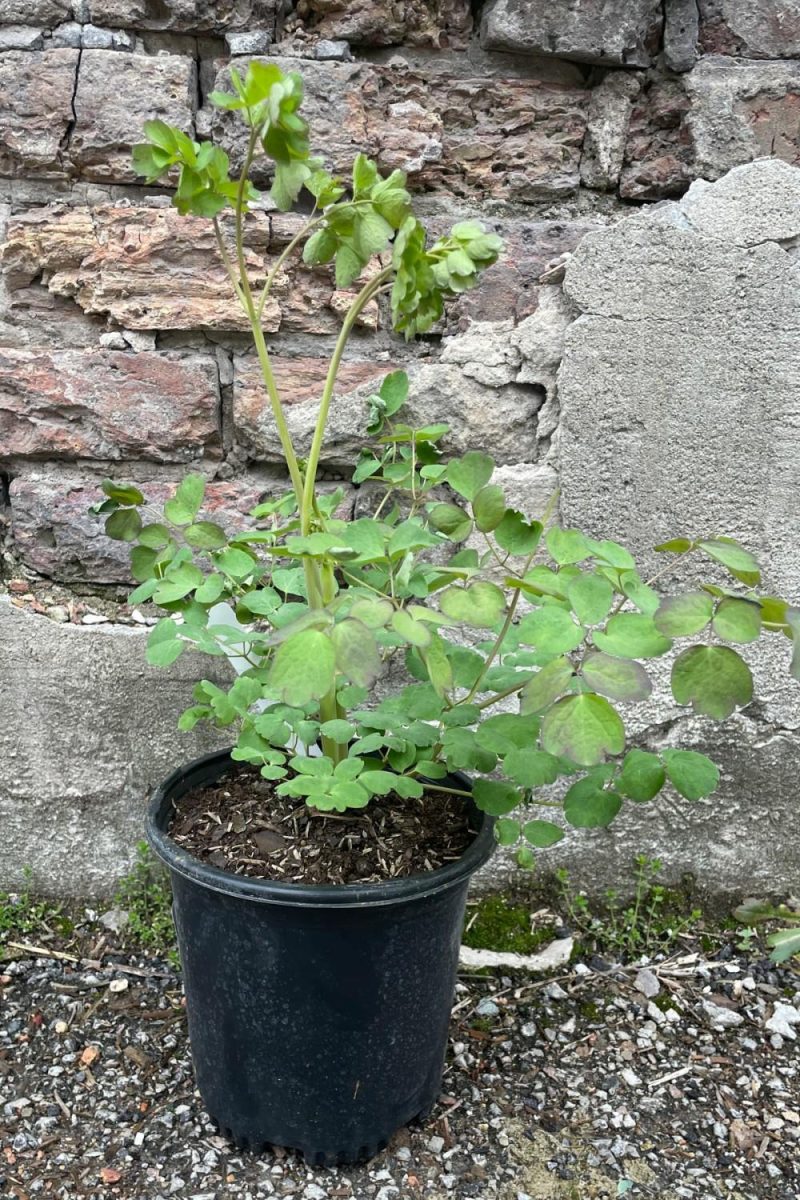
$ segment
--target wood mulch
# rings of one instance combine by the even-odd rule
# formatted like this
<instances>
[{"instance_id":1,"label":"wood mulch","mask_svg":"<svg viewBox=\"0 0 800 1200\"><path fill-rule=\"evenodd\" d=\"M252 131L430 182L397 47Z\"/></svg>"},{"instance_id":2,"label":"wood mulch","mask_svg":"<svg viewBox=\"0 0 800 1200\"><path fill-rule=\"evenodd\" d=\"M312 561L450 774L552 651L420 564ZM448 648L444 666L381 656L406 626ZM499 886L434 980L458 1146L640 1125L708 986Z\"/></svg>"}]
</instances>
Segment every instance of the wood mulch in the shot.
<instances>
[{"instance_id":1,"label":"wood mulch","mask_svg":"<svg viewBox=\"0 0 800 1200\"><path fill-rule=\"evenodd\" d=\"M242 876L308 884L371 883L431 871L461 857L474 836L464 798L428 791L419 799L404 799L397 796L376 797L367 808L342 814L314 811L296 798L277 796L274 782L263 779L256 768L242 764L233 768L213 784L191 790L175 801L175 810L169 833L176 843L202 861Z\"/></svg>"}]
</instances>

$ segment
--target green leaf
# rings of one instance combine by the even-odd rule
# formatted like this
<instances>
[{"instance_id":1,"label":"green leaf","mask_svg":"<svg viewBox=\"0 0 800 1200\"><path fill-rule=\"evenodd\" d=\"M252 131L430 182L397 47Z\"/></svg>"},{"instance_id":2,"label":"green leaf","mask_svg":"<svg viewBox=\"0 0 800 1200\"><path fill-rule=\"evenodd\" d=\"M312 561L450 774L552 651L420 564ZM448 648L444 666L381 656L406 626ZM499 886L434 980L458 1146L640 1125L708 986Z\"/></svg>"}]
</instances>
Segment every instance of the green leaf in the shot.
<instances>
[{"instance_id":1,"label":"green leaf","mask_svg":"<svg viewBox=\"0 0 800 1200\"><path fill-rule=\"evenodd\" d=\"M368 261L373 255L382 253L386 248L394 232L391 225L377 211L367 209L360 212L355 219L353 236L355 248L364 262Z\"/></svg>"},{"instance_id":2,"label":"green leaf","mask_svg":"<svg viewBox=\"0 0 800 1200\"><path fill-rule=\"evenodd\" d=\"M132 506L144 504L144 497L142 493L134 484L117 484L108 478L102 481L101 488L105 495L117 503L124 506Z\"/></svg>"},{"instance_id":3,"label":"green leaf","mask_svg":"<svg viewBox=\"0 0 800 1200\"><path fill-rule=\"evenodd\" d=\"M500 845L507 846L515 844L519 839L521 831L520 823L518 821L506 818L501 818L496 821L494 829L496 839Z\"/></svg>"},{"instance_id":4,"label":"green leaf","mask_svg":"<svg viewBox=\"0 0 800 1200\"><path fill-rule=\"evenodd\" d=\"M490 456L477 451L469 451L459 459L454 459L449 462L447 469L446 480L455 491L469 501L473 501L479 492L490 480L494 471L495 463Z\"/></svg>"},{"instance_id":5,"label":"green leaf","mask_svg":"<svg viewBox=\"0 0 800 1200\"><path fill-rule=\"evenodd\" d=\"M620 573L620 581L624 595L630 599L642 612L649 616L653 616L660 606L661 598L656 590L643 582L636 571L625 571Z\"/></svg>"},{"instance_id":6,"label":"green leaf","mask_svg":"<svg viewBox=\"0 0 800 1200\"><path fill-rule=\"evenodd\" d=\"M204 582L197 589L194 597L195 601L201 604L214 604L222 594L225 588L225 580L220 574L211 574L205 578Z\"/></svg>"},{"instance_id":7,"label":"green leaf","mask_svg":"<svg viewBox=\"0 0 800 1200\"><path fill-rule=\"evenodd\" d=\"M380 673L381 659L374 632L359 620L348 618L335 625L330 634L330 639L334 647L336 667L350 682L358 686L367 687L373 683Z\"/></svg>"},{"instance_id":8,"label":"green leaf","mask_svg":"<svg viewBox=\"0 0 800 1200\"><path fill-rule=\"evenodd\" d=\"M395 791L400 797L419 799L424 793L424 786L420 781L411 777L398 774L395 778Z\"/></svg>"},{"instance_id":9,"label":"green leaf","mask_svg":"<svg viewBox=\"0 0 800 1200\"><path fill-rule=\"evenodd\" d=\"M350 616L370 629L376 629L384 627L390 620L394 610L390 601L377 598L365 597L356 600L350 611Z\"/></svg>"},{"instance_id":10,"label":"green leaf","mask_svg":"<svg viewBox=\"0 0 800 1200\"><path fill-rule=\"evenodd\" d=\"M527 749L534 746L539 732L539 724L534 716L509 713L499 713L483 720L477 729L475 735L477 742L481 747L498 755L505 755L516 749Z\"/></svg>"},{"instance_id":11,"label":"green leaf","mask_svg":"<svg viewBox=\"0 0 800 1200\"><path fill-rule=\"evenodd\" d=\"M787 617L788 603L778 597L760 596L757 598L761 608L762 627L768 632L782 632L789 633L789 625Z\"/></svg>"},{"instance_id":12,"label":"green leaf","mask_svg":"<svg viewBox=\"0 0 800 1200\"><path fill-rule=\"evenodd\" d=\"M142 527L142 522L139 512L134 508L123 508L116 511L109 516L105 523L105 533L109 538L125 542L131 542L135 541Z\"/></svg>"},{"instance_id":13,"label":"green leaf","mask_svg":"<svg viewBox=\"0 0 800 1200\"><path fill-rule=\"evenodd\" d=\"M785 962L791 957L800 953L800 929L787 928L770 933L767 937L767 944L773 949L770 957L772 961L778 964Z\"/></svg>"},{"instance_id":14,"label":"green leaf","mask_svg":"<svg viewBox=\"0 0 800 1200\"><path fill-rule=\"evenodd\" d=\"M718 786L720 774L719 769L713 761L703 754L692 751L666 749L661 752L669 781L684 798L693 801L706 797L714 792Z\"/></svg>"},{"instance_id":15,"label":"green leaf","mask_svg":"<svg viewBox=\"0 0 800 1200\"><path fill-rule=\"evenodd\" d=\"M735 643L746 644L757 640L761 631L761 606L758 601L752 602L744 599L724 598L720 602L714 615L712 628L719 637Z\"/></svg>"},{"instance_id":16,"label":"green leaf","mask_svg":"<svg viewBox=\"0 0 800 1200\"><path fill-rule=\"evenodd\" d=\"M204 582L204 577L201 571L190 563L182 563L176 568L172 569L160 583L154 594L155 603L160 604L172 603L183 598Z\"/></svg>"},{"instance_id":17,"label":"green leaf","mask_svg":"<svg viewBox=\"0 0 800 1200\"><path fill-rule=\"evenodd\" d=\"M439 696L444 696L453 686L453 670L449 660L444 642L437 634L433 634L429 645L421 651L431 684Z\"/></svg>"},{"instance_id":18,"label":"green leaf","mask_svg":"<svg viewBox=\"0 0 800 1200\"><path fill-rule=\"evenodd\" d=\"M150 548L156 549L160 549L168 545L171 539L170 531L163 524L155 523L143 527L140 532L138 538L140 545Z\"/></svg>"},{"instance_id":19,"label":"green leaf","mask_svg":"<svg viewBox=\"0 0 800 1200\"><path fill-rule=\"evenodd\" d=\"M691 549L693 544L688 538L683 537L679 537L667 541L654 547L655 551L661 553L668 552L682 554L686 553Z\"/></svg>"},{"instance_id":20,"label":"green leaf","mask_svg":"<svg viewBox=\"0 0 800 1200\"><path fill-rule=\"evenodd\" d=\"M413 551L442 544L439 538L432 534L418 521L409 519L396 527L388 543L388 552L390 556L396 557L409 551Z\"/></svg>"},{"instance_id":21,"label":"green leaf","mask_svg":"<svg viewBox=\"0 0 800 1200\"><path fill-rule=\"evenodd\" d=\"M479 745L473 732L463 727L454 727L446 730L442 738L443 751L447 765L452 770L458 769L491 772L496 764L496 755L484 749Z\"/></svg>"},{"instance_id":22,"label":"green leaf","mask_svg":"<svg viewBox=\"0 0 800 1200\"><path fill-rule=\"evenodd\" d=\"M553 560L560 565L577 563L589 557L592 552L589 540L583 533L576 529L563 529L553 526L546 532L545 539L550 554Z\"/></svg>"},{"instance_id":23,"label":"green leaf","mask_svg":"<svg viewBox=\"0 0 800 1200\"><path fill-rule=\"evenodd\" d=\"M333 719L321 724L320 729L321 734L339 744L346 744L352 740L355 736L357 731L355 725L348 721L343 719Z\"/></svg>"},{"instance_id":24,"label":"green leaf","mask_svg":"<svg viewBox=\"0 0 800 1200\"><path fill-rule=\"evenodd\" d=\"M178 637L178 627L172 619L168 617L159 621L152 629L148 637L146 656L148 663L157 666L167 666L176 660L186 648L186 643Z\"/></svg>"},{"instance_id":25,"label":"green leaf","mask_svg":"<svg viewBox=\"0 0 800 1200\"><path fill-rule=\"evenodd\" d=\"M513 782L524 788L538 788L554 782L560 773L560 764L558 759L545 751L534 749L514 749L505 756L503 764L503 771Z\"/></svg>"},{"instance_id":26,"label":"green leaf","mask_svg":"<svg viewBox=\"0 0 800 1200\"><path fill-rule=\"evenodd\" d=\"M150 578L142 583L129 594L127 603L130 605L136 605L144 602L150 599L158 586L160 581L156 578Z\"/></svg>"},{"instance_id":27,"label":"green leaf","mask_svg":"<svg viewBox=\"0 0 800 1200\"><path fill-rule=\"evenodd\" d=\"M175 496L164 504L164 516L173 524L179 526L190 525L193 521L202 504L205 490L205 480L201 475L191 474L185 477L178 486Z\"/></svg>"},{"instance_id":28,"label":"green leaf","mask_svg":"<svg viewBox=\"0 0 800 1200\"><path fill-rule=\"evenodd\" d=\"M591 693L585 693L561 698L546 713L542 723L541 740L542 747L553 755L564 756L578 765L589 766L602 762L606 754L618 755L624 750L625 738L624 724L616 711L602 696Z\"/></svg>"},{"instance_id":29,"label":"green leaf","mask_svg":"<svg viewBox=\"0 0 800 1200\"><path fill-rule=\"evenodd\" d=\"M307 629L293 636L279 646L272 661L267 680L268 687L287 704L298 707L323 697L333 686L335 675L335 650L331 639L319 630Z\"/></svg>"},{"instance_id":30,"label":"green leaf","mask_svg":"<svg viewBox=\"0 0 800 1200\"><path fill-rule=\"evenodd\" d=\"M652 685L646 671L638 662L612 657L597 651L593 651L585 656L581 672L586 682L592 690L616 701L639 701L648 698L652 691Z\"/></svg>"},{"instance_id":31,"label":"green leaf","mask_svg":"<svg viewBox=\"0 0 800 1200\"><path fill-rule=\"evenodd\" d=\"M532 870L535 866L536 861L533 853L529 847L522 847L516 852L515 859L517 864L521 869L528 870Z\"/></svg>"},{"instance_id":32,"label":"green leaf","mask_svg":"<svg viewBox=\"0 0 800 1200\"><path fill-rule=\"evenodd\" d=\"M476 805L480 810L494 816L502 816L516 808L522 801L522 795L518 790L509 784L499 781L484 779L477 779L473 786L473 798Z\"/></svg>"},{"instance_id":33,"label":"green leaf","mask_svg":"<svg viewBox=\"0 0 800 1200\"><path fill-rule=\"evenodd\" d=\"M131 572L135 580L144 581L151 578L154 574L157 552L149 547L137 546L131 550Z\"/></svg>"},{"instance_id":34,"label":"green leaf","mask_svg":"<svg viewBox=\"0 0 800 1200\"><path fill-rule=\"evenodd\" d=\"M522 829L523 836L533 847L540 849L546 849L562 840L564 836L564 830L552 822L541 820L532 820L525 823Z\"/></svg>"},{"instance_id":35,"label":"green leaf","mask_svg":"<svg viewBox=\"0 0 800 1200\"><path fill-rule=\"evenodd\" d=\"M311 235L303 247L303 261L308 264L328 263L332 259L338 246L338 238L329 228L325 227L318 230Z\"/></svg>"},{"instance_id":36,"label":"green leaf","mask_svg":"<svg viewBox=\"0 0 800 1200\"><path fill-rule=\"evenodd\" d=\"M666 773L661 760L657 755L638 749L631 749L624 759L622 771L616 781L615 787L624 795L637 802L648 802L659 792L666 779Z\"/></svg>"},{"instance_id":37,"label":"green leaf","mask_svg":"<svg viewBox=\"0 0 800 1200\"><path fill-rule=\"evenodd\" d=\"M534 646L537 650L549 653L560 654L577 648L582 642L586 631L574 621L570 613L561 608L548 604L528 614L520 622L518 628L518 638L521 643Z\"/></svg>"},{"instance_id":38,"label":"green leaf","mask_svg":"<svg viewBox=\"0 0 800 1200\"><path fill-rule=\"evenodd\" d=\"M696 713L720 720L726 719L737 707L749 704L753 695L753 682L750 669L737 652L728 647L711 645L696 645L678 655L672 667L671 684L674 697L679 704L690 704Z\"/></svg>"},{"instance_id":39,"label":"green leaf","mask_svg":"<svg viewBox=\"0 0 800 1200\"><path fill-rule=\"evenodd\" d=\"M183 536L189 545L202 550L216 550L225 545L228 537L220 526L212 522L202 521L189 526L184 532Z\"/></svg>"},{"instance_id":40,"label":"green leaf","mask_svg":"<svg viewBox=\"0 0 800 1200\"><path fill-rule=\"evenodd\" d=\"M705 552L707 556L720 563L727 568L734 577L749 586L755 586L760 580L760 570L757 560L734 540L726 538L717 538L698 542L698 548Z\"/></svg>"},{"instance_id":41,"label":"green leaf","mask_svg":"<svg viewBox=\"0 0 800 1200\"><path fill-rule=\"evenodd\" d=\"M215 557L215 563L223 573L237 581L244 579L258 569L258 564L254 558L245 551L234 547L229 547Z\"/></svg>"},{"instance_id":42,"label":"green leaf","mask_svg":"<svg viewBox=\"0 0 800 1200\"><path fill-rule=\"evenodd\" d=\"M476 525L481 532L488 533L497 528L501 522L506 512L505 500L503 490L499 485L487 484L477 493L472 503L472 507Z\"/></svg>"},{"instance_id":43,"label":"green leaf","mask_svg":"<svg viewBox=\"0 0 800 1200\"><path fill-rule=\"evenodd\" d=\"M525 684L520 697L522 713L536 713L542 711L569 690L575 673L572 663L566 657L558 657L542 668Z\"/></svg>"},{"instance_id":44,"label":"green leaf","mask_svg":"<svg viewBox=\"0 0 800 1200\"><path fill-rule=\"evenodd\" d=\"M613 656L632 659L658 657L670 650L673 642L660 633L653 622L653 618L641 613L619 613L609 619L605 631L596 631L593 635L593 640L599 649Z\"/></svg>"},{"instance_id":45,"label":"green leaf","mask_svg":"<svg viewBox=\"0 0 800 1200\"><path fill-rule=\"evenodd\" d=\"M569 582L566 587L566 594L572 609L582 624L595 626L605 619L611 607L614 595L612 585L598 574L581 574Z\"/></svg>"},{"instance_id":46,"label":"green leaf","mask_svg":"<svg viewBox=\"0 0 800 1200\"><path fill-rule=\"evenodd\" d=\"M494 532L495 540L500 548L511 555L519 557L531 555L537 549L543 530L543 525L538 521L528 521L521 512L508 508Z\"/></svg>"},{"instance_id":47,"label":"green leaf","mask_svg":"<svg viewBox=\"0 0 800 1200\"><path fill-rule=\"evenodd\" d=\"M711 619L714 605L712 597L707 592L696 592L679 595L664 597L652 618L656 629L666 637L673 638L694 635L706 627Z\"/></svg>"},{"instance_id":48,"label":"green leaf","mask_svg":"<svg viewBox=\"0 0 800 1200\"><path fill-rule=\"evenodd\" d=\"M502 616L505 605L505 596L502 590L493 583L482 581L470 585L466 587L454 586L447 589L440 594L440 606L443 613L457 621L478 628L493 628Z\"/></svg>"},{"instance_id":49,"label":"green leaf","mask_svg":"<svg viewBox=\"0 0 800 1200\"><path fill-rule=\"evenodd\" d=\"M629 551L618 543L607 539L599 541L587 539L592 554L605 564L619 570L635 570L635 560Z\"/></svg>"},{"instance_id":50,"label":"green leaf","mask_svg":"<svg viewBox=\"0 0 800 1200\"><path fill-rule=\"evenodd\" d=\"M427 647L432 639L432 632L426 624L416 620L406 610L400 610L393 613L391 620L391 626L402 639L412 645L422 648Z\"/></svg>"},{"instance_id":51,"label":"green leaf","mask_svg":"<svg viewBox=\"0 0 800 1200\"><path fill-rule=\"evenodd\" d=\"M622 803L621 797L614 792L605 789L600 778L590 775L573 784L564 797L564 815L571 825L576 828L591 828L608 826L620 810Z\"/></svg>"},{"instance_id":52,"label":"green leaf","mask_svg":"<svg viewBox=\"0 0 800 1200\"><path fill-rule=\"evenodd\" d=\"M442 533L452 541L457 542L465 540L472 531L473 523L467 512L455 504L442 502L434 505L428 513L428 519L433 528Z\"/></svg>"}]
</instances>

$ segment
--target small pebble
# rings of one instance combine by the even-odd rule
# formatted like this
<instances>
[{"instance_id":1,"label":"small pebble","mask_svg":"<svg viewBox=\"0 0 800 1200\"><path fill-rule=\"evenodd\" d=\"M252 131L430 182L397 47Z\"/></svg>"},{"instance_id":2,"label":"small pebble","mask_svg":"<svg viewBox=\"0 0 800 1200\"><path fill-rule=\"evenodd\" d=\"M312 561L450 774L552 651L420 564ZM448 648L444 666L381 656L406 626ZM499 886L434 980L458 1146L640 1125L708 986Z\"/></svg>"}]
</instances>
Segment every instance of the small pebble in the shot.
<instances>
[{"instance_id":1,"label":"small pebble","mask_svg":"<svg viewBox=\"0 0 800 1200\"><path fill-rule=\"evenodd\" d=\"M657 995L661 989L659 981L654 972L646 968L639 971L635 978L634 985L638 991L642 993L646 998L651 999Z\"/></svg>"}]
</instances>

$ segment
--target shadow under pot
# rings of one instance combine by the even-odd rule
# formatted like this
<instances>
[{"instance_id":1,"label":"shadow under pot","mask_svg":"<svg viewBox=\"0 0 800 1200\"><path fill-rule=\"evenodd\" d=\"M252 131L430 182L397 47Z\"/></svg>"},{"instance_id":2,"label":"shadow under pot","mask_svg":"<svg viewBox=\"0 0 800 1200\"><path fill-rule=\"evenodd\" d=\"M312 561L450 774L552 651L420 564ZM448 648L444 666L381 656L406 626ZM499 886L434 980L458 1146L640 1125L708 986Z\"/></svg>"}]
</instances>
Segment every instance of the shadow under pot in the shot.
<instances>
[{"instance_id":1,"label":"shadow under pot","mask_svg":"<svg viewBox=\"0 0 800 1200\"><path fill-rule=\"evenodd\" d=\"M174 914L186 996L191 1049L198 1088L210 1116L237 1145L257 1152L270 1145L298 1149L312 1165L361 1162L380 1151L397 1129L430 1111L439 1095L470 875L489 859L495 844L492 819L471 806L470 819L475 837L459 859L432 871L375 884L308 885L242 877L201 862L179 847L167 834L175 800L190 790L212 784L232 766L228 750L201 758L174 772L154 794L147 818L147 840L171 873ZM470 781L458 774L449 785L469 789Z\"/></svg>"}]
</instances>

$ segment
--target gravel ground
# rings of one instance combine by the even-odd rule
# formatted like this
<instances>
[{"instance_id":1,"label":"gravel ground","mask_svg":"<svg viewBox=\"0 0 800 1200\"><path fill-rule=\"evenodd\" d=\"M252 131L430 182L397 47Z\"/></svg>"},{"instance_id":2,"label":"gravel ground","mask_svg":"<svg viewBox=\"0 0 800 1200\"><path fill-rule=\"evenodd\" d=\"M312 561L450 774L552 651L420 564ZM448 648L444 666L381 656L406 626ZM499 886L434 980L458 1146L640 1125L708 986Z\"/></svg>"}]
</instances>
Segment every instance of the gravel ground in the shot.
<instances>
[{"instance_id":1,"label":"gravel ground","mask_svg":"<svg viewBox=\"0 0 800 1200\"><path fill-rule=\"evenodd\" d=\"M309 1170L295 1155L280 1151L256 1158L240 1154L215 1133L193 1088L179 975L165 961L122 952L95 929L89 941L69 942L76 957L68 959L55 939L44 947L58 958L6 945L0 1007L0 1195L17 1200L40 1197L142 1200L293 1197L297 1200L456 1200L602 1200L623 1195L663 1199L796 1200L800 1195L800 1068L795 1037L800 1030L800 974L724 945L712 958L699 954L693 941L669 958L622 969L597 960L574 964L549 980L501 974L460 977L442 1101L426 1124L401 1131L382 1155L363 1167Z\"/></svg>"}]
</instances>

